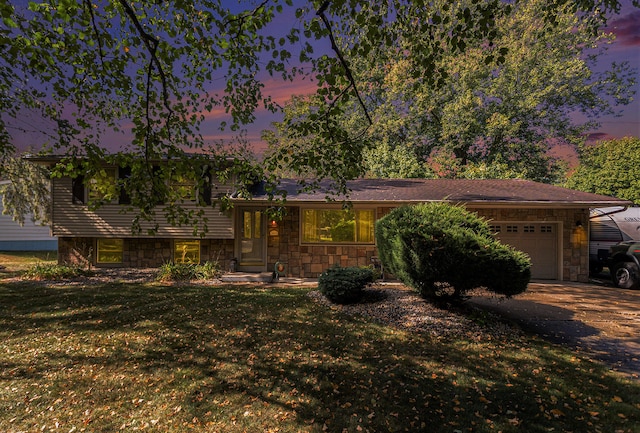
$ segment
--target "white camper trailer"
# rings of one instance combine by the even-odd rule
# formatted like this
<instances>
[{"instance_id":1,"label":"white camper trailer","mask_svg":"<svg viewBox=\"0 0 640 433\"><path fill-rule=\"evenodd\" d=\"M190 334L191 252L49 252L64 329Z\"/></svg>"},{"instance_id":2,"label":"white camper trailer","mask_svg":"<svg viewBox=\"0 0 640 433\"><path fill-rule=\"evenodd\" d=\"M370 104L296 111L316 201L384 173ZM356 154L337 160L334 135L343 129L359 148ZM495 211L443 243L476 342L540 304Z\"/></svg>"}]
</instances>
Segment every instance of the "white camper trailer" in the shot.
<instances>
[{"instance_id":1,"label":"white camper trailer","mask_svg":"<svg viewBox=\"0 0 640 433\"><path fill-rule=\"evenodd\" d=\"M590 214L589 247L590 274L596 274L601 272L606 263L610 247L623 241L640 240L640 207L610 207L608 208L601 208L591 209Z\"/></svg>"}]
</instances>

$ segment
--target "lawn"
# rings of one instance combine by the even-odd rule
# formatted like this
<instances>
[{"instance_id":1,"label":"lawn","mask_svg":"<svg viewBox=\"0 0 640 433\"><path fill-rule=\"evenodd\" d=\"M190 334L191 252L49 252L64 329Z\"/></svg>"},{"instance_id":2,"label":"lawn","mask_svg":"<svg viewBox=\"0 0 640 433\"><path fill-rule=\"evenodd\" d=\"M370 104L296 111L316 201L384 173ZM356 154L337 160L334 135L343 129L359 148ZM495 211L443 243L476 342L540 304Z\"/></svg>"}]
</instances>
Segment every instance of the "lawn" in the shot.
<instances>
[{"instance_id":1,"label":"lawn","mask_svg":"<svg viewBox=\"0 0 640 433\"><path fill-rule=\"evenodd\" d=\"M640 383L631 381L571 351L520 332L509 334L492 332L496 321L482 317L486 333L445 337L397 329L359 316L348 316L311 300L305 288L277 288L146 283L46 284L6 279L0 283L0 432L107 432L145 430L163 432L387 432L640 432Z\"/></svg>"},{"instance_id":2,"label":"lawn","mask_svg":"<svg viewBox=\"0 0 640 433\"><path fill-rule=\"evenodd\" d=\"M13 271L21 271L37 263L50 263L52 264L57 262L57 251L29 251L25 252L19 251L5 251L7 252L0 251L0 266L2 266Z\"/></svg>"}]
</instances>

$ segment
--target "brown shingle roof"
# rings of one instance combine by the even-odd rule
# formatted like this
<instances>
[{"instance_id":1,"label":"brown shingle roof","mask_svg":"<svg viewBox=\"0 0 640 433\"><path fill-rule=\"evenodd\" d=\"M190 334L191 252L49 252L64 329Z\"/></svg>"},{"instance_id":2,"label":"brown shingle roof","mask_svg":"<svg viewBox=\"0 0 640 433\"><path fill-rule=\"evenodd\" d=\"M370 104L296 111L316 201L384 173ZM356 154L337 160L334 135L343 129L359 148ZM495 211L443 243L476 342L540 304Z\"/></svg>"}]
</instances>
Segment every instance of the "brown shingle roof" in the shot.
<instances>
[{"instance_id":1,"label":"brown shingle roof","mask_svg":"<svg viewBox=\"0 0 640 433\"><path fill-rule=\"evenodd\" d=\"M602 195L578 191L551 185L525 180L513 179L509 180L431 179L359 179L347 182L351 192L346 199L355 202L409 203L414 202L444 201L480 205L496 205L562 206L598 207L631 205L629 201ZM287 192L287 202L326 202L329 182L323 183L321 190L313 192L301 192L298 183L294 180L283 180L279 188ZM254 199L266 198L264 195L257 195ZM340 200L346 197L331 197Z\"/></svg>"}]
</instances>

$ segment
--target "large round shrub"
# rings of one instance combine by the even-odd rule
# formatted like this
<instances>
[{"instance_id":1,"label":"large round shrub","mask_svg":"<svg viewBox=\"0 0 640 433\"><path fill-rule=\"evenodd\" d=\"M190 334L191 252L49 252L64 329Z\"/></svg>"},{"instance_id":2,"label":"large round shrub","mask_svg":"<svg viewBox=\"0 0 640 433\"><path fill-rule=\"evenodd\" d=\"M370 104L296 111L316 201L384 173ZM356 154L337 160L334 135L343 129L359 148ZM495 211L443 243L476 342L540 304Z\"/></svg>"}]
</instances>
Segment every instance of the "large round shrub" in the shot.
<instances>
[{"instance_id":1,"label":"large round shrub","mask_svg":"<svg viewBox=\"0 0 640 433\"><path fill-rule=\"evenodd\" d=\"M318 283L318 287L321 293L334 303L345 304L358 302L362 297L363 291L368 285L374 281L374 271L370 268L346 267L335 266L327 270L320 275Z\"/></svg>"},{"instance_id":2,"label":"large round shrub","mask_svg":"<svg viewBox=\"0 0 640 433\"><path fill-rule=\"evenodd\" d=\"M527 255L497 241L492 234L486 221L461 207L442 203L431 203L397 208L376 222L376 237L380 258L385 268L406 285L415 289L424 297L437 298L445 295L457 297L476 287L485 287L492 291L509 296L525 291L530 278L530 261Z\"/></svg>"}]
</instances>

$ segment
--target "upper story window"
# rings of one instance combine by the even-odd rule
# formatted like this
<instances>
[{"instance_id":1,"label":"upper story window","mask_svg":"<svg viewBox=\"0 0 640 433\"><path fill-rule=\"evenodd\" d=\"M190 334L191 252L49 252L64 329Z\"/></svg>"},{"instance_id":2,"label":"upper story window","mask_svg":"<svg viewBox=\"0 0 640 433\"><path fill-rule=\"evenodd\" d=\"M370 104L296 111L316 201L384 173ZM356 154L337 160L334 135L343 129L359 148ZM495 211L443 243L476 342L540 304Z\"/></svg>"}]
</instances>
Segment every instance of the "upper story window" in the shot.
<instances>
[{"instance_id":1,"label":"upper story window","mask_svg":"<svg viewBox=\"0 0 640 433\"><path fill-rule=\"evenodd\" d=\"M98 205L107 203L131 204L131 197L128 191L128 179L132 177L132 171L130 167L108 167L101 169L90 177L81 175L72 179L72 199L73 203ZM147 176L149 182L137 192L148 190L157 201L157 204L162 204L169 198L184 201L194 201L199 204L210 205L212 192L211 177L210 169L206 167L198 171L202 173L199 179L196 174L172 174L167 182L163 181L160 175L162 168L154 165L151 176Z\"/></svg>"},{"instance_id":2,"label":"upper story window","mask_svg":"<svg viewBox=\"0 0 640 433\"><path fill-rule=\"evenodd\" d=\"M302 209L302 242L307 243L359 243L374 244L374 231L375 213L373 209L355 209L351 210L333 209Z\"/></svg>"},{"instance_id":3,"label":"upper story window","mask_svg":"<svg viewBox=\"0 0 640 433\"><path fill-rule=\"evenodd\" d=\"M129 176L131 170L120 168L111 167L113 168L103 168L91 177L81 175L77 176L72 179L72 202L75 204L93 204L116 203L125 204L130 203L128 195L124 189L118 190L118 181Z\"/></svg>"},{"instance_id":4,"label":"upper story window","mask_svg":"<svg viewBox=\"0 0 640 433\"><path fill-rule=\"evenodd\" d=\"M212 185L211 184L211 176L208 168L204 167L202 170L198 170L187 174L181 173L173 173L170 178L169 183L169 192L177 199L181 201L195 201L201 204L211 204ZM197 172L201 172L200 176Z\"/></svg>"},{"instance_id":5,"label":"upper story window","mask_svg":"<svg viewBox=\"0 0 640 433\"><path fill-rule=\"evenodd\" d=\"M104 168L89 179L88 186L88 191L89 201L92 202L108 203L116 201L118 199L117 176L117 168Z\"/></svg>"}]
</instances>

